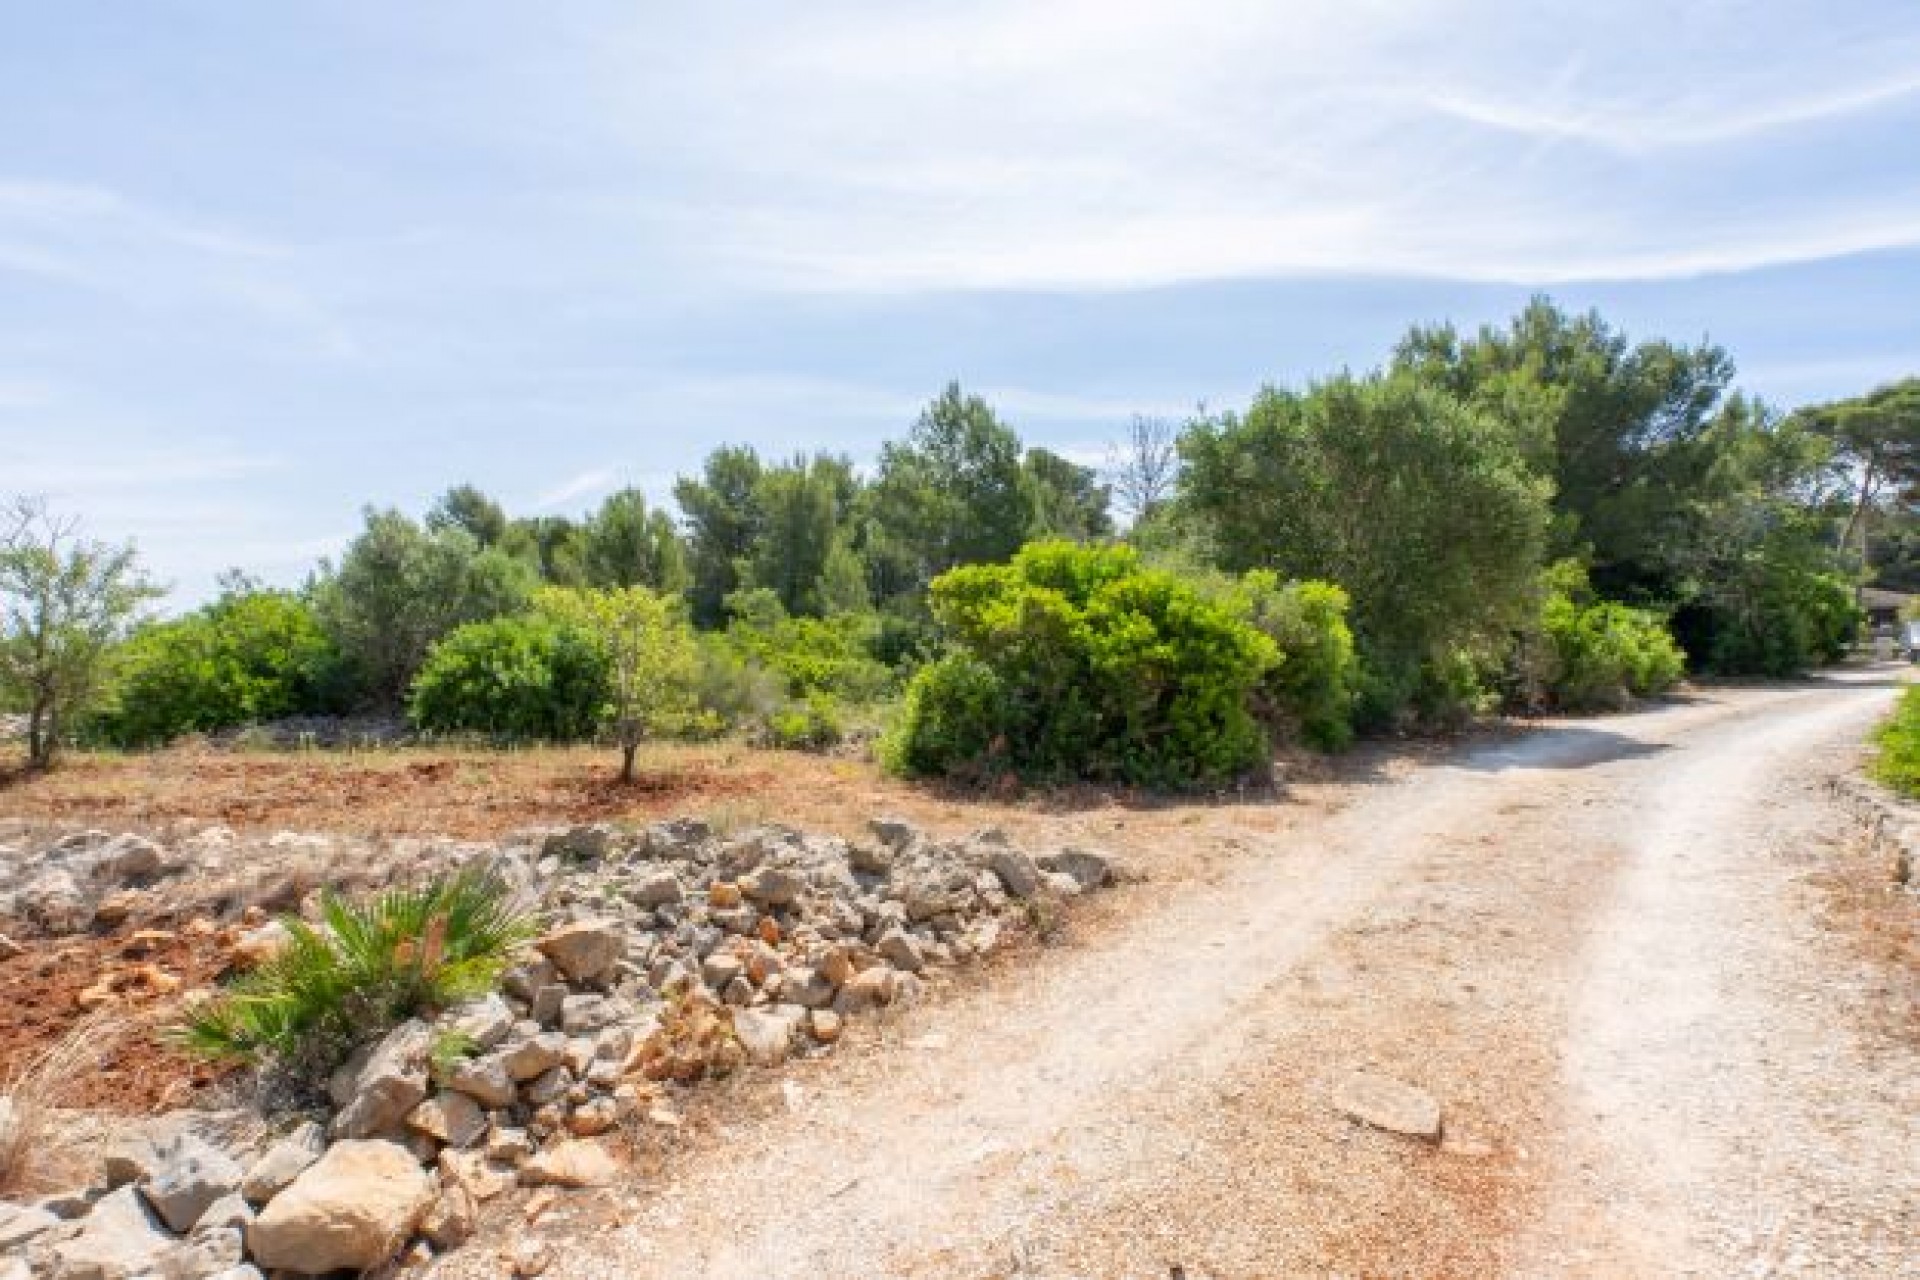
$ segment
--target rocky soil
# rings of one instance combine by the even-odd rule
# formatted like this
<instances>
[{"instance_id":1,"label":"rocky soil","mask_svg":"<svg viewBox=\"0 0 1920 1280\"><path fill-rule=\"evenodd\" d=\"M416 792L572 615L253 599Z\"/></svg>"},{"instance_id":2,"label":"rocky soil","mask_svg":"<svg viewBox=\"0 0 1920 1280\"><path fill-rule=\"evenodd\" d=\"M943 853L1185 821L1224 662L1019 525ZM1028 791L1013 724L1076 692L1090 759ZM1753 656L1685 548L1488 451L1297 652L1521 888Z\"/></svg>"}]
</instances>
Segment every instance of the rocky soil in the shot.
<instances>
[{"instance_id":1,"label":"rocky soil","mask_svg":"<svg viewBox=\"0 0 1920 1280\"><path fill-rule=\"evenodd\" d=\"M320 885L361 888L485 861L549 923L489 996L396 1029L363 1046L328 1082L325 1101L301 1111L276 1104L285 1090L259 1089L241 1107L212 1108L212 1094L238 1095L244 1079L206 1079L204 1105L119 1126L83 1177L0 1209L0 1241L14 1274L80 1280L156 1275L178 1280L317 1273L419 1263L466 1240L487 1203L514 1187L551 1195L615 1182L637 1133L672 1132L702 1081L830 1052L852 1022L916 1000L922 989L1056 918L1068 901L1114 882L1113 860L1089 849L1028 852L994 829L957 841L934 840L906 821L878 819L860 842L766 826L727 836L698 821L569 828L495 846L447 841L371 842L282 834L252 841L217 827L167 845L130 833L76 832L26 850L0 848L0 916L12 931L0 969L44 1013L36 1037L90 1009L147 1009L149 1025L213 977L272 955L285 933L262 909L303 904ZM120 949L85 981L60 962L61 950L104 935ZM141 1076L164 1077L175 1063L147 1056Z\"/></svg>"}]
</instances>

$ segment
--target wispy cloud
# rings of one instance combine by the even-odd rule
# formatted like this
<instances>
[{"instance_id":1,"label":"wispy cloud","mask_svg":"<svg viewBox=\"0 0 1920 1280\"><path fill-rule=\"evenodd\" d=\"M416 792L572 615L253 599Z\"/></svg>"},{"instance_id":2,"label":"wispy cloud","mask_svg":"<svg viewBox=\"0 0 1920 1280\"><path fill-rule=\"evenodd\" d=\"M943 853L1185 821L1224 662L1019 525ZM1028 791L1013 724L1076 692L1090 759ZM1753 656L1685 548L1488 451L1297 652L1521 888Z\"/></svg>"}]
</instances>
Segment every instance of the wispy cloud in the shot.
<instances>
[{"instance_id":1,"label":"wispy cloud","mask_svg":"<svg viewBox=\"0 0 1920 1280\"><path fill-rule=\"evenodd\" d=\"M1791 183L1773 155L1757 159L1739 148L1772 131L1870 118L1886 129L1920 128L1920 30L1862 20L1850 25L1802 0L1690 9L1682 24L1663 1L1634 0L1559 19L1522 0L1254 4L1247 0L1034 4L967 0L935 8L820 5L786 22L694 24L671 53L610 41L607 96L644 153L671 152L685 169L676 194L700 235L688 256L734 284L834 293L1130 289L1194 281L1329 273L1398 274L1487 282L1677 278L1920 243L1910 211L1920 205L1920 172L1864 162L1824 183ZM1463 40L1463 27L1501 37Z\"/></svg>"},{"instance_id":2,"label":"wispy cloud","mask_svg":"<svg viewBox=\"0 0 1920 1280\"><path fill-rule=\"evenodd\" d=\"M293 248L214 220L184 216L104 186L0 176L0 274L11 272L131 301L161 314L181 314L202 306L234 312L282 331L301 333L319 354L337 358L355 355L361 348L347 326L298 274L298 255Z\"/></svg>"},{"instance_id":3,"label":"wispy cloud","mask_svg":"<svg viewBox=\"0 0 1920 1280\"><path fill-rule=\"evenodd\" d=\"M1738 141L1786 128L1823 122L1920 98L1920 74L1906 74L1878 83L1842 86L1821 94L1762 97L1740 101L1682 98L1649 106L1552 102L1533 104L1442 92L1427 100L1433 110L1473 123L1532 136L1580 141L1631 153Z\"/></svg>"},{"instance_id":4,"label":"wispy cloud","mask_svg":"<svg viewBox=\"0 0 1920 1280\"><path fill-rule=\"evenodd\" d=\"M535 511L546 512L609 491L618 483L619 474L616 469L608 467L581 472L539 493L531 502Z\"/></svg>"}]
</instances>

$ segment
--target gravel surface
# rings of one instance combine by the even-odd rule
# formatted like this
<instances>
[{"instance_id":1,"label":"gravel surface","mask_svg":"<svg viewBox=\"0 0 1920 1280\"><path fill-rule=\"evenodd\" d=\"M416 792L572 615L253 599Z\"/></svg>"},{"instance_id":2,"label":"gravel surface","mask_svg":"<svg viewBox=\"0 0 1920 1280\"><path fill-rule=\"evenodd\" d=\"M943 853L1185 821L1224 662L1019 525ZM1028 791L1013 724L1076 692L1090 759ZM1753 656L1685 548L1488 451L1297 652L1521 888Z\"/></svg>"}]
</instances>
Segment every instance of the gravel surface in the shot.
<instances>
[{"instance_id":1,"label":"gravel surface","mask_svg":"<svg viewBox=\"0 0 1920 1280\"><path fill-rule=\"evenodd\" d=\"M500 1275L499 1253L534 1231L552 1238L551 1276L1061 1276L1912 1274L1918 1055L1911 1036L1869 1031L1848 1013L1855 994L1886 978L1819 928L1814 875L1843 822L1817 780L1851 764L1853 746L1894 690L1860 683L1720 691L1630 716L1544 726L1513 740L1465 747L1440 763L1311 789L1310 802L1254 828L1229 856L1173 838L1131 854L1151 878L1109 894L1053 952L1016 957L984 985L934 1000L826 1061L745 1083L681 1150L646 1165L630 1186L449 1255L436 1275ZM1353 1071L1406 1083L1441 1103L1445 1135L1436 1145L1356 1123L1333 1100Z\"/></svg>"}]
</instances>

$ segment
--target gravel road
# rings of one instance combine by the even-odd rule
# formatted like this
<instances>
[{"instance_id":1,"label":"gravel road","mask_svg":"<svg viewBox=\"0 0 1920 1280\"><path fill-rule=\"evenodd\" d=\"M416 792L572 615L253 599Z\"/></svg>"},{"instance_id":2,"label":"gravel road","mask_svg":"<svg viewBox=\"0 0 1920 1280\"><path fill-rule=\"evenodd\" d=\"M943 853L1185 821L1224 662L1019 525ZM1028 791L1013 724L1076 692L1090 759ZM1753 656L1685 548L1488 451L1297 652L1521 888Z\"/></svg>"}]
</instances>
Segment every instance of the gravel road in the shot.
<instances>
[{"instance_id":1,"label":"gravel road","mask_svg":"<svg viewBox=\"0 0 1920 1280\"><path fill-rule=\"evenodd\" d=\"M1150 879L1111 894L1064 945L1009 964L982 985L918 1010L846 1053L795 1070L768 1106L622 1192L615 1221L587 1231L554 1221L554 1276L980 1276L1185 1278L1297 1275L1918 1275L1920 1060L1913 1037L1865 1030L1850 1005L1877 976L1821 927L1813 874L1848 835L1821 779L1854 763L1862 733L1892 702L1895 675L1884 673L1788 687L1718 690L1623 717L1556 723L1446 753L1424 767L1370 773L1364 758L1279 831L1251 831L1236 857L1202 859L1173 840L1139 858ZM1339 1113L1333 1091L1354 1070L1389 1076L1426 1090L1444 1106L1446 1135L1437 1145L1369 1129ZM447 1259L452 1271L481 1261L484 1245Z\"/></svg>"}]
</instances>

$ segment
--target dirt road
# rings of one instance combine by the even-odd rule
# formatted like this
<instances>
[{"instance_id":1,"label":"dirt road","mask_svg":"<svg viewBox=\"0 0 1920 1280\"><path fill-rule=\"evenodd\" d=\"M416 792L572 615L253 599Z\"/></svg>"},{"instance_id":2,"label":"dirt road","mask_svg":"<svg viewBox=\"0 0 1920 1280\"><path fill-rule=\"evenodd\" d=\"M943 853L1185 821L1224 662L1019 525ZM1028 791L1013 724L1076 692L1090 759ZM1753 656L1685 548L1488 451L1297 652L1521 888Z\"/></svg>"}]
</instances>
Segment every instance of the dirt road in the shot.
<instances>
[{"instance_id":1,"label":"dirt road","mask_svg":"<svg viewBox=\"0 0 1920 1280\"><path fill-rule=\"evenodd\" d=\"M777 1106L625 1192L626 1222L585 1237L557 1228L554 1276L797 1276L1766 1275L1919 1275L1920 1059L1911 1036L1869 1029L1854 1015L1873 985L1914 979L1875 971L1819 926L1820 894L1810 881L1847 830L1820 779L1850 765L1862 733L1895 694L1884 678L1798 687L1721 691L1629 716L1555 725L1461 750L1429 766L1336 785L1285 830L1250 838L1232 859L1200 858L1172 842L1143 859L1150 881L1116 892L1065 945L1010 966L979 988L913 1012L863 1048L795 1070ZM1332 1105L1334 1086L1358 1068L1422 1087L1444 1104L1447 1136L1437 1147L1358 1126Z\"/></svg>"}]
</instances>

